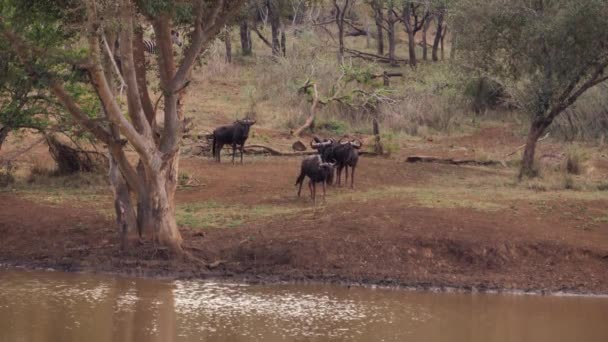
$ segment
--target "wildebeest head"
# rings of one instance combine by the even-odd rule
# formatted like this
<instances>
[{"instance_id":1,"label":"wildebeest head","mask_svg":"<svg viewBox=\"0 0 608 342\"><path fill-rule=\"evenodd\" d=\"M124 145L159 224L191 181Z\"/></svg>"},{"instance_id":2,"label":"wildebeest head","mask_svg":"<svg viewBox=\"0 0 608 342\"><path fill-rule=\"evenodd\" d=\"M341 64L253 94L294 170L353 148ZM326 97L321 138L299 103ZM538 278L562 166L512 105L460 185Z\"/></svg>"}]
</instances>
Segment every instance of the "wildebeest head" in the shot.
<instances>
[{"instance_id":1,"label":"wildebeest head","mask_svg":"<svg viewBox=\"0 0 608 342\"><path fill-rule=\"evenodd\" d=\"M350 140L343 138L339 140L339 143L342 145L350 145L356 149L361 149L361 148L363 144L359 139L352 139Z\"/></svg>"},{"instance_id":2,"label":"wildebeest head","mask_svg":"<svg viewBox=\"0 0 608 342\"><path fill-rule=\"evenodd\" d=\"M310 144L311 148L316 149L320 151L327 147L332 145L336 141L333 139L325 139L322 141L317 137L315 136L311 142Z\"/></svg>"},{"instance_id":3,"label":"wildebeest head","mask_svg":"<svg viewBox=\"0 0 608 342\"><path fill-rule=\"evenodd\" d=\"M180 47L183 45L182 40L181 40L179 32L175 30L171 30L171 38L172 42Z\"/></svg>"},{"instance_id":4,"label":"wildebeest head","mask_svg":"<svg viewBox=\"0 0 608 342\"><path fill-rule=\"evenodd\" d=\"M256 123L256 120L255 120L247 118L243 119L240 119L235 121L235 125L240 126L243 138L247 138L250 130L250 127Z\"/></svg>"}]
</instances>

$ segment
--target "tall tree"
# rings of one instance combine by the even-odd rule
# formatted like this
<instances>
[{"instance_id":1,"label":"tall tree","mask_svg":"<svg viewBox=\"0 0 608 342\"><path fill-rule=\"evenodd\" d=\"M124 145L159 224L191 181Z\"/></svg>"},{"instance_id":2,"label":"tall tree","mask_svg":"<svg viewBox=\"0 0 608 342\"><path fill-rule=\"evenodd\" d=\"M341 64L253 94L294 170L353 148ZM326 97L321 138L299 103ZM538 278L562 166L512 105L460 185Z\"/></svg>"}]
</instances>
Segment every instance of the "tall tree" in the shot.
<instances>
[{"instance_id":1,"label":"tall tree","mask_svg":"<svg viewBox=\"0 0 608 342\"><path fill-rule=\"evenodd\" d=\"M608 26L608 8L604 0L587 0L582 2L575 0L515 0L507 2L500 0L460 0L450 15L453 20L452 30L458 37L457 45L459 62L467 71L475 71L503 85L531 117L531 123L522 159L520 177L535 175L534 158L537 140L550 127L551 123L589 89L608 79L608 30L602 29Z\"/></svg>"},{"instance_id":2,"label":"tall tree","mask_svg":"<svg viewBox=\"0 0 608 342\"><path fill-rule=\"evenodd\" d=\"M247 18L242 18L239 22L239 27L241 46L242 56L249 56L252 54L253 46L252 48L251 31Z\"/></svg>"},{"instance_id":3,"label":"tall tree","mask_svg":"<svg viewBox=\"0 0 608 342\"><path fill-rule=\"evenodd\" d=\"M433 43L432 50L432 61L438 61L438 49L440 44L443 40L445 33L444 24L445 6L441 5L435 10L436 26L436 31Z\"/></svg>"},{"instance_id":4,"label":"tall tree","mask_svg":"<svg viewBox=\"0 0 608 342\"><path fill-rule=\"evenodd\" d=\"M409 63L411 67L415 67L417 65L415 36L417 32L422 29L429 15L428 4L411 1L403 1L402 20L404 24L405 30L408 36Z\"/></svg>"},{"instance_id":5,"label":"tall tree","mask_svg":"<svg viewBox=\"0 0 608 342\"><path fill-rule=\"evenodd\" d=\"M345 50L344 41L344 31L345 17L346 13L349 9L350 0L333 0L334 9L335 13L335 20L338 30L338 43L339 41L338 59L339 63L344 63L344 48Z\"/></svg>"},{"instance_id":6,"label":"tall tree","mask_svg":"<svg viewBox=\"0 0 608 342\"><path fill-rule=\"evenodd\" d=\"M384 36L383 32L384 32L383 24L384 20L383 7L383 0L372 0L370 3L374 12L374 20L375 20L377 35L376 33L377 41L377 54L383 57L384 53Z\"/></svg>"},{"instance_id":7,"label":"tall tree","mask_svg":"<svg viewBox=\"0 0 608 342\"><path fill-rule=\"evenodd\" d=\"M182 239L175 221L175 192L177 185L180 143L184 122L183 104L184 96L195 60L230 19L234 18L242 1L175 1L165 0L143 1L121 0L115 3L86 0L83 7L76 7L81 13L80 28L74 32L76 41L86 41L87 49L80 59L80 65L88 70L91 87L97 94L107 120L86 112L81 103L66 90L66 83L57 72L63 61L57 59L60 51L70 56L71 51L64 51L68 45L60 42L45 50L35 34L37 28L28 15L28 8L19 11L21 0L4 0L0 15L0 35L10 43L6 48L19 57L29 77L46 82L51 92L76 122L109 147L109 153L115 161L121 177L129 191L135 196L138 204L137 210L122 201L116 215L123 215L127 212L137 216L137 222L126 222L121 232L122 240L128 242L139 238L138 231L180 254ZM161 129L154 121L155 114L143 105L147 87L142 88L134 50L135 29L139 16L144 16L152 22L159 53L157 65L164 106L164 121ZM127 112L123 108L107 75L116 71L103 61L110 53L104 29L118 26L122 77L126 86ZM190 42L178 63L174 54L171 31L175 20L191 29ZM126 157L125 148L127 144L133 147L139 159L135 165ZM62 18L57 16L54 27L60 30L67 30L75 25L63 25ZM52 4L73 11L74 5L69 0ZM106 7L118 8L118 17L104 16Z\"/></svg>"}]
</instances>

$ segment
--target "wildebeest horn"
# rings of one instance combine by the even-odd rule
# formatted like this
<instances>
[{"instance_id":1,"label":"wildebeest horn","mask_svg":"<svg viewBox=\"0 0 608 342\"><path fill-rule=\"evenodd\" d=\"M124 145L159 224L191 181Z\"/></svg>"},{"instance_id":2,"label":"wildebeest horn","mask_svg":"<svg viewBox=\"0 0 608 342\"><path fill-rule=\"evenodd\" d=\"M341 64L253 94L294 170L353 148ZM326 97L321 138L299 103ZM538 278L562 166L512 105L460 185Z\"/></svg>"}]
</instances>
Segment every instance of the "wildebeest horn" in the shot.
<instances>
[{"instance_id":1,"label":"wildebeest horn","mask_svg":"<svg viewBox=\"0 0 608 342\"><path fill-rule=\"evenodd\" d=\"M315 140L312 140L310 143L311 148L316 149L314 148L318 148L321 144L320 142L315 142Z\"/></svg>"},{"instance_id":2,"label":"wildebeest horn","mask_svg":"<svg viewBox=\"0 0 608 342\"><path fill-rule=\"evenodd\" d=\"M347 141L348 142L343 142L343 140L347 139L347 137L343 137L339 139L338 143L342 144L346 144L349 142Z\"/></svg>"},{"instance_id":3,"label":"wildebeest horn","mask_svg":"<svg viewBox=\"0 0 608 342\"><path fill-rule=\"evenodd\" d=\"M354 147L358 149L360 149L362 146L363 145L361 141L357 139L354 139L349 142L353 147Z\"/></svg>"}]
</instances>

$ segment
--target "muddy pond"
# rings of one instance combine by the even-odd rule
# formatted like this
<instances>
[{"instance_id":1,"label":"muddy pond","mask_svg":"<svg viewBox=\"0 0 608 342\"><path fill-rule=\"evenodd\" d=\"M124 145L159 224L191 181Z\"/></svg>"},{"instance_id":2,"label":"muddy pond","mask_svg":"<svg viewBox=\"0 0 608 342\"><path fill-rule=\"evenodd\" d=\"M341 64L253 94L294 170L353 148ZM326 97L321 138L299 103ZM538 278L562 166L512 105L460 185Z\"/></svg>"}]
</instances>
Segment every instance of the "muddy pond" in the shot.
<instances>
[{"instance_id":1,"label":"muddy pond","mask_svg":"<svg viewBox=\"0 0 608 342\"><path fill-rule=\"evenodd\" d=\"M497 341L527 341L544 342L569 341L608 342L608 298L599 297L432 293L400 290L353 288L324 285L251 285L190 281L168 281L54 272L0 270L0 342L77 341L103 342L108 341L270 341L450 341L454 342Z\"/></svg>"}]
</instances>

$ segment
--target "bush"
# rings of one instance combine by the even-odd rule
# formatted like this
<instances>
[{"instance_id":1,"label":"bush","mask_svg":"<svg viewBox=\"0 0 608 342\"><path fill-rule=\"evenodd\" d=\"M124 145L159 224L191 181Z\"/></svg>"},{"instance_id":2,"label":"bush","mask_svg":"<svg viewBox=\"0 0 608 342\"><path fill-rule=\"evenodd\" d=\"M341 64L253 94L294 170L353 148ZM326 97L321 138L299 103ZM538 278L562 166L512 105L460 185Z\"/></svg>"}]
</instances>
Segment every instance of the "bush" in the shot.
<instances>
[{"instance_id":1,"label":"bush","mask_svg":"<svg viewBox=\"0 0 608 342\"><path fill-rule=\"evenodd\" d=\"M328 120L326 121L318 121L315 125L315 129L317 130L326 132L332 135L340 136L345 134L349 131L347 125L343 122L335 120Z\"/></svg>"},{"instance_id":2,"label":"bush","mask_svg":"<svg viewBox=\"0 0 608 342\"><path fill-rule=\"evenodd\" d=\"M14 183L15 179L13 175L13 169L12 165L8 162L3 169L0 169L0 187L6 187L11 184Z\"/></svg>"},{"instance_id":3,"label":"bush","mask_svg":"<svg viewBox=\"0 0 608 342\"><path fill-rule=\"evenodd\" d=\"M506 97L504 89L500 84L485 77L481 77L469 81L465 88L465 96L471 99L472 105L472 109L477 113L481 113L489 109L494 109L503 102Z\"/></svg>"},{"instance_id":4,"label":"bush","mask_svg":"<svg viewBox=\"0 0 608 342\"><path fill-rule=\"evenodd\" d=\"M588 157L581 150L574 148L570 148L567 153L565 168L568 174L578 175L584 172L584 163Z\"/></svg>"}]
</instances>

